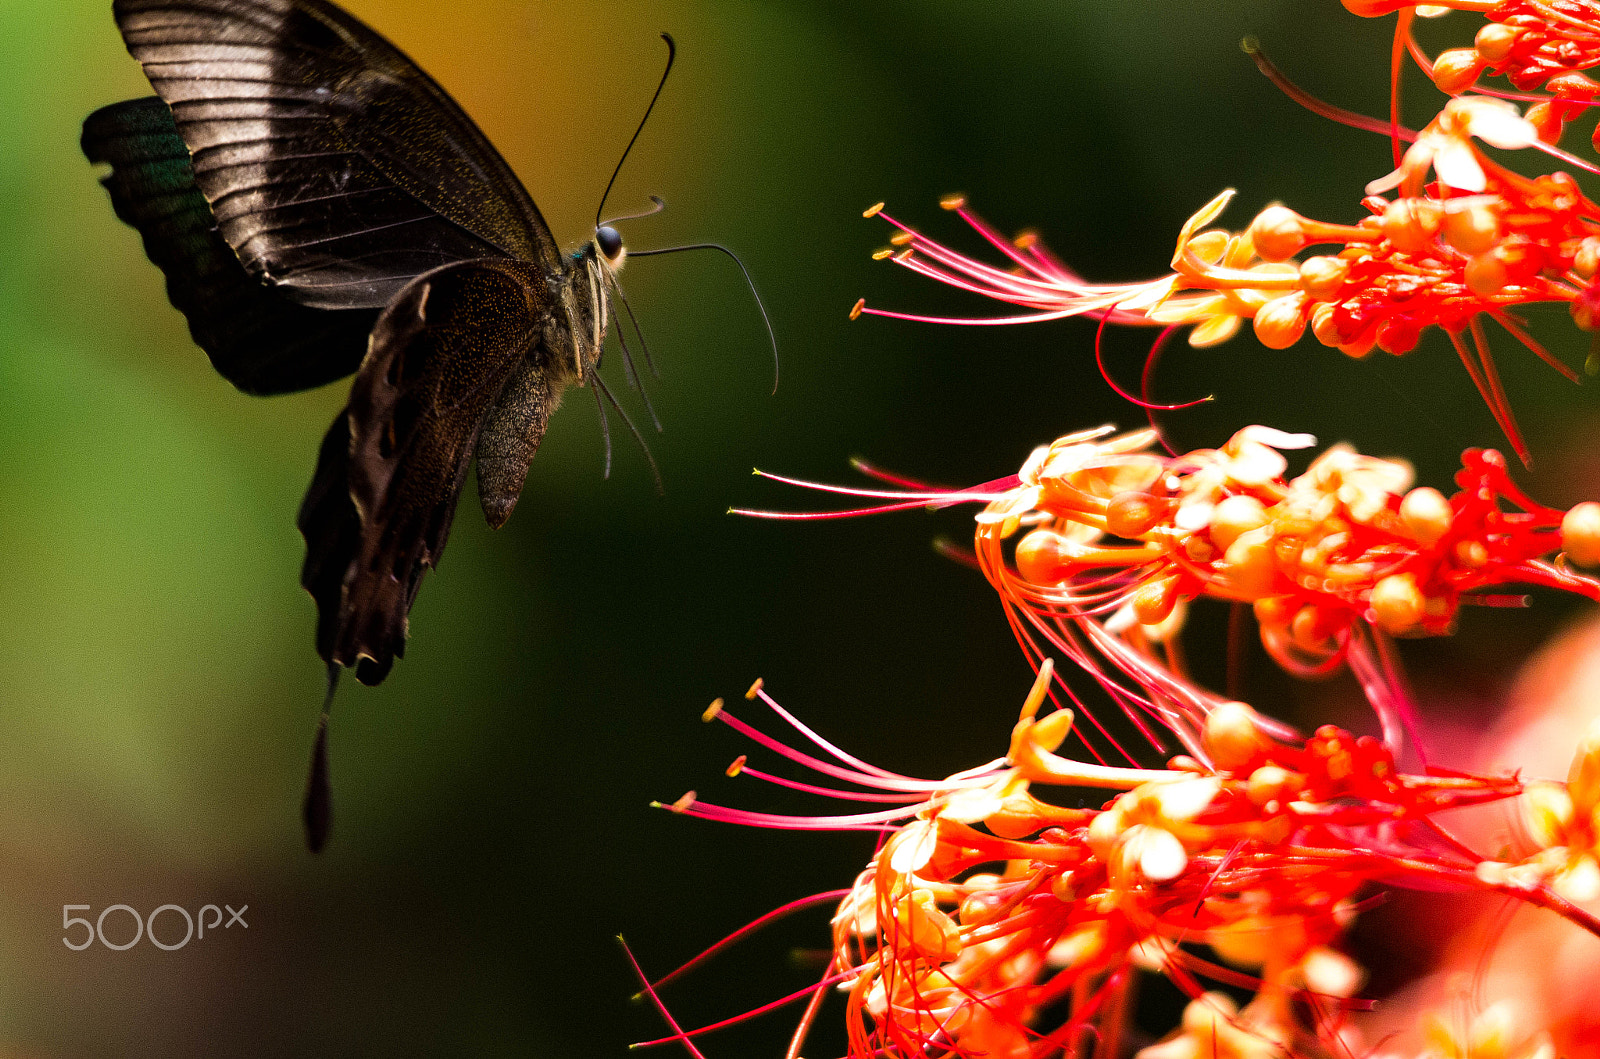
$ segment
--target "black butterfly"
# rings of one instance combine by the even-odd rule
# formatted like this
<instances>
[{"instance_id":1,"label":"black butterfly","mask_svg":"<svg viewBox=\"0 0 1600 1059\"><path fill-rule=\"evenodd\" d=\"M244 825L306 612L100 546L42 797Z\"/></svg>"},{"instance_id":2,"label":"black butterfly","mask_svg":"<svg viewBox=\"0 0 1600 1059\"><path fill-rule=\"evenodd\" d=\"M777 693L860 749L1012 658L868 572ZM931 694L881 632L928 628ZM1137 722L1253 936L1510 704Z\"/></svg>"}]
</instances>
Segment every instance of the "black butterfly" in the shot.
<instances>
[{"instance_id":1,"label":"black butterfly","mask_svg":"<svg viewBox=\"0 0 1600 1059\"><path fill-rule=\"evenodd\" d=\"M114 0L120 33L158 95L101 108L85 121L81 146L90 160L112 165L104 180L118 217L140 231L148 257L166 274L168 295L219 372L247 394L303 390L356 371L348 404L331 425L297 520L308 547L301 579L318 607L317 649L330 668L330 695L339 667L354 667L360 681L376 685L404 652L408 615L423 575L443 550L470 461L477 456L480 501L492 527L510 516L550 416L567 386L594 384L624 248L616 230L603 225L581 250L562 256L531 197L479 129L431 78L378 34L326 0ZM325 727L312 768L325 777ZM307 805L314 847L321 837Z\"/></svg>"}]
</instances>

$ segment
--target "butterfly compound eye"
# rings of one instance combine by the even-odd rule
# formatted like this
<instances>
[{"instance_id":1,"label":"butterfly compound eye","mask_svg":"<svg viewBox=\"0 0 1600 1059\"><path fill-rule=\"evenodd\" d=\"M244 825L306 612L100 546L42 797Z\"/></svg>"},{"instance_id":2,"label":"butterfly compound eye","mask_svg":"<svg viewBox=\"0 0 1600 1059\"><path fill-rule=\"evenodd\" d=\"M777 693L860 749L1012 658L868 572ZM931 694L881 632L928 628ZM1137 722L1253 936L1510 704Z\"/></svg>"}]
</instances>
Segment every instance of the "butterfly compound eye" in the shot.
<instances>
[{"instance_id":1,"label":"butterfly compound eye","mask_svg":"<svg viewBox=\"0 0 1600 1059\"><path fill-rule=\"evenodd\" d=\"M601 252L608 261L615 261L622 251L623 247L623 241L619 231L608 225L602 225L596 229L595 240Z\"/></svg>"}]
</instances>

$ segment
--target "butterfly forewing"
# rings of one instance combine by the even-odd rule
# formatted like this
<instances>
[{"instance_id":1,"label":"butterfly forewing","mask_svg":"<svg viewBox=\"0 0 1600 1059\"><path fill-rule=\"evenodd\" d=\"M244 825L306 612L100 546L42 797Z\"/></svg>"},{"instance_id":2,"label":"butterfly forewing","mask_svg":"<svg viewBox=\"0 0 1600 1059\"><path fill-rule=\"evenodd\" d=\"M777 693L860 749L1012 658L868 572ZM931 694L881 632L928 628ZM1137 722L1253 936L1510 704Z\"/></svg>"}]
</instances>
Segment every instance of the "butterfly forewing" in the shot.
<instances>
[{"instance_id":1,"label":"butterfly forewing","mask_svg":"<svg viewBox=\"0 0 1600 1059\"><path fill-rule=\"evenodd\" d=\"M357 677L368 684L380 681L404 649L407 615L424 572L438 562L482 425L512 376L540 340L551 297L541 271L520 261L493 259L450 265L419 278L400 293L379 318L348 404L329 431L298 523L309 548L301 579L319 608L319 649L327 661L358 668Z\"/></svg>"},{"instance_id":2,"label":"butterfly forewing","mask_svg":"<svg viewBox=\"0 0 1600 1059\"><path fill-rule=\"evenodd\" d=\"M422 272L456 261L505 255L536 263L552 276L562 268L558 251L535 205L499 154L447 94L398 50L355 19L322 0L115 0L114 11L126 44L171 112L191 154L195 181L210 203L221 233L251 276L276 285L300 304L322 308L380 307Z\"/></svg>"}]
</instances>

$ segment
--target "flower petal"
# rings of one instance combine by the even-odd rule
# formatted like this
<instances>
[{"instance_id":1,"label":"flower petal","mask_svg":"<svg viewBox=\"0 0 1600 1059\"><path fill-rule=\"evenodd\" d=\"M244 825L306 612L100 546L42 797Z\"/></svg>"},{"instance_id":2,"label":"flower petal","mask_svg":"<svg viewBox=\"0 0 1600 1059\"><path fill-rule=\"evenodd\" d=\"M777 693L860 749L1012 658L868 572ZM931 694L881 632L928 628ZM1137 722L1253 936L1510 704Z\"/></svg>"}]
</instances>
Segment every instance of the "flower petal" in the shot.
<instances>
[{"instance_id":1,"label":"flower petal","mask_svg":"<svg viewBox=\"0 0 1600 1059\"><path fill-rule=\"evenodd\" d=\"M1452 139L1440 147L1434 157L1434 169L1440 181L1453 188L1471 192L1482 192L1488 184L1475 152L1469 144Z\"/></svg>"}]
</instances>

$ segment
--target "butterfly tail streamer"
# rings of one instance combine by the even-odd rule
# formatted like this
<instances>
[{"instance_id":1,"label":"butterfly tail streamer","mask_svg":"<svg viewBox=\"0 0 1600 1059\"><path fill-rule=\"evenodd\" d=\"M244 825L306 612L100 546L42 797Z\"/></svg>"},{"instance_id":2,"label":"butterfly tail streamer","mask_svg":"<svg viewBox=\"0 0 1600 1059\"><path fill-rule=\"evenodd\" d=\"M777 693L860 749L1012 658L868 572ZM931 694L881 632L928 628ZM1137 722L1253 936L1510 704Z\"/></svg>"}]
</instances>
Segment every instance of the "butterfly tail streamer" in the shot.
<instances>
[{"instance_id":1,"label":"butterfly tail streamer","mask_svg":"<svg viewBox=\"0 0 1600 1059\"><path fill-rule=\"evenodd\" d=\"M309 769L306 790L302 805L302 818L307 846L313 854L320 853L325 847L331 835L332 819L332 795L328 745L331 704L337 689L341 666L330 661L327 665L327 687L318 722Z\"/></svg>"}]
</instances>

